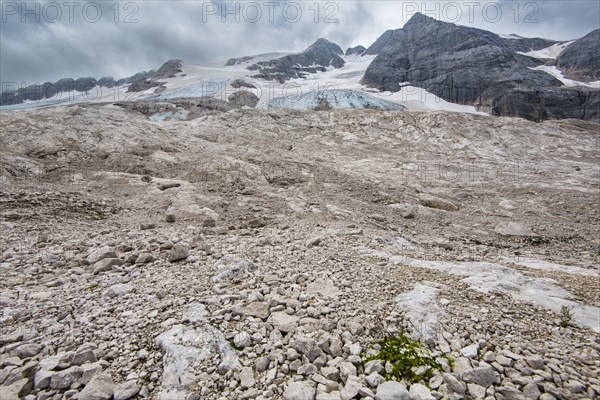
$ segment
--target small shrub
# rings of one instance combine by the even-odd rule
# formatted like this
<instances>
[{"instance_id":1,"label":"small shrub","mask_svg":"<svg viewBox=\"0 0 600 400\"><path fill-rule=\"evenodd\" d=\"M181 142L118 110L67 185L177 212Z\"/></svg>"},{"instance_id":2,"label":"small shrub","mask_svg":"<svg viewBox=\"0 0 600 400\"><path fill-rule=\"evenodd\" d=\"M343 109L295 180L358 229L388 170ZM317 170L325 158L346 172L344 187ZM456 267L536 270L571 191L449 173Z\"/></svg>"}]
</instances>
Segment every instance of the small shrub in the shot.
<instances>
[{"instance_id":1,"label":"small shrub","mask_svg":"<svg viewBox=\"0 0 600 400\"><path fill-rule=\"evenodd\" d=\"M566 328L573 325L572 320L573 322L572 306L563 305L561 308L560 315L560 326L564 328Z\"/></svg>"},{"instance_id":2,"label":"small shrub","mask_svg":"<svg viewBox=\"0 0 600 400\"><path fill-rule=\"evenodd\" d=\"M376 360L381 360L384 364L388 362L392 363L393 369L390 374L382 370L386 379L400 380L404 379L412 382L427 381L432 378L434 370L443 371L442 367L425 347L419 343L402 334L401 336L393 337L387 337L377 343L381 346L381 350L376 354L365 359L365 362ZM413 370L424 366L429 368L425 372L418 374Z\"/></svg>"}]
</instances>

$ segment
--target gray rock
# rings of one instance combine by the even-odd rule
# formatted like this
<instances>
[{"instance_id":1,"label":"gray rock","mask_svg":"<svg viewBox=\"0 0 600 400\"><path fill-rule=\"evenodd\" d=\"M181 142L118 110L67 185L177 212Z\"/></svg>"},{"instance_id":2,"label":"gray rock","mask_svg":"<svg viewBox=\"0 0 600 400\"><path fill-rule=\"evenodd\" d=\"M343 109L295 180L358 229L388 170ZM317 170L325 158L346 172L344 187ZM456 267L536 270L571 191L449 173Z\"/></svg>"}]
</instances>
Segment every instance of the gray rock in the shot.
<instances>
[{"instance_id":1,"label":"gray rock","mask_svg":"<svg viewBox=\"0 0 600 400\"><path fill-rule=\"evenodd\" d=\"M453 375L448 373L444 373L443 375L444 381L455 393L462 395L464 395L466 389L465 384L461 382Z\"/></svg>"},{"instance_id":2,"label":"gray rock","mask_svg":"<svg viewBox=\"0 0 600 400\"><path fill-rule=\"evenodd\" d=\"M338 381L340 377L340 373L338 369L335 367L323 367L320 372L323 376L329 380L334 381Z\"/></svg>"},{"instance_id":3,"label":"gray rock","mask_svg":"<svg viewBox=\"0 0 600 400\"><path fill-rule=\"evenodd\" d=\"M111 298L119 297L132 292L134 291L134 287L130 284L116 284L107 289L103 292L103 296Z\"/></svg>"},{"instance_id":4,"label":"gray rock","mask_svg":"<svg viewBox=\"0 0 600 400\"><path fill-rule=\"evenodd\" d=\"M50 385L51 379L54 372L41 369L40 370L36 372L34 379L34 388L37 389L44 389L49 387Z\"/></svg>"},{"instance_id":5,"label":"gray rock","mask_svg":"<svg viewBox=\"0 0 600 400\"><path fill-rule=\"evenodd\" d=\"M270 313L269 304L262 302L254 302L247 305L242 309L242 313L247 316L249 316L265 320L269 317Z\"/></svg>"},{"instance_id":6,"label":"gray rock","mask_svg":"<svg viewBox=\"0 0 600 400\"><path fill-rule=\"evenodd\" d=\"M249 88L256 88L256 86L252 84L247 82L242 79L241 79L238 78L231 81L230 84L232 87L238 89L242 87Z\"/></svg>"},{"instance_id":7,"label":"gray rock","mask_svg":"<svg viewBox=\"0 0 600 400\"><path fill-rule=\"evenodd\" d=\"M170 262L174 262L179 261L185 259L189 256L189 247L186 245L179 243L174 245L172 249L170 250L168 258Z\"/></svg>"},{"instance_id":8,"label":"gray rock","mask_svg":"<svg viewBox=\"0 0 600 400\"><path fill-rule=\"evenodd\" d=\"M420 202L423 206L431 208L438 209L446 211L458 211L459 207L455 204L450 201L435 196L429 195L422 195L420 198Z\"/></svg>"},{"instance_id":9,"label":"gray rock","mask_svg":"<svg viewBox=\"0 0 600 400\"><path fill-rule=\"evenodd\" d=\"M89 264L94 264L103 259L108 258L117 258L115 251L112 247L106 246L101 247L93 250L87 255L86 260Z\"/></svg>"},{"instance_id":10,"label":"gray rock","mask_svg":"<svg viewBox=\"0 0 600 400\"><path fill-rule=\"evenodd\" d=\"M496 381L498 375L494 368L490 367L481 367L464 371L461 375L462 380L467 383L474 383L485 388L486 388Z\"/></svg>"},{"instance_id":11,"label":"gray rock","mask_svg":"<svg viewBox=\"0 0 600 400\"><path fill-rule=\"evenodd\" d=\"M365 375L369 375L373 373L378 373L382 371L383 369L383 365L381 361L382 360L374 360L367 362L365 365Z\"/></svg>"},{"instance_id":12,"label":"gray rock","mask_svg":"<svg viewBox=\"0 0 600 400\"><path fill-rule=\"evenodd\" d=\"M155 260L154 256L152 254L146 253L140 253L135 260L135 264L142 264L149 263Z\"/></svg>"},{"instance_id":13,"label":"gray rock","mask_svg":"<svg viewBox=\"0 0 600 400\"><path fill-rule=\"evenodd\" d=\"M383 382L385 381L385 378L377 372L373 372L373 373L365 377L366 384L367 383L370 387L374 387L374 388L378 386Z\"/></svg>"},{"instance_id":14,"label":"gray rock","mask_svg":"<svg viewBox=\"0 0 600 400\"><path fill-rule=\"evenodd\" d=\"M501 354L498 354L496 357L496 362L502 366L505 367L512 367L513 363L514 365L514 360L505 356Z\"/></svg>"},{"instance_id":15,"label":"gray rock","mask_svg":"<svg viewBox=\"0 0 600 400\"><path fill-rule=\"evenodd\" d=\"M72 384L82 376L82 372L79 366L74 366L67 369L55 372L51 375L50 386L51 389L65 389L69 388Z\"/></svg>"},{"instance_id":16,"label":"gray rock","mask_svg":"<svg viewBox=\"0 0 600 400\"><path fill-rule=\"evenodd\" d=\"M582 383L576 380L570 379L564 385L564 387L572 393L581 393L585 391L586 390L586 386Z\"/></svg>"},{"instance_id":17,"label":"gray rock","mask_svg":"<svg viewBox=\"0 0 600 400\"><path fill-rule=\"evenodd\" d=\"M302 381L289 383L283 394L284 400L314 400L316 392L314 388L304 381Z\"/></svg>"},{"instance_id":18,"label":"gray rock","mask_svg":"<svg viewBox=\"0 0 600 400\"><path fill-rule=\"evenodd\" d=\"M540 397L541 393L536 382L532 381L531 380L523 389L523 394L527 399L536 400Z\"/></svg>"},{"instance_id":19,"label":"gray rock","mask_svg":"<svg viewBox=\"0 0 600 400\"><path fill-rule=\"evenodd\" d=\"M103 272L107 272L112 270L114 266L118 266L123 264L123 261L117 258L105 258L93 264L93 272L95 275L100 273Z\"/></svg>"},{"instance_id":20,"label":"gray rock","mask_svg":"<svg viewBox=\"0 0 600 400\"><path fill-rule=\"evenodd\" d=\"M307 239L306 246L308 247L312 247L319 246L322 240L320 237L315 237L308 240Z\"/></svg>"},{"instance_id":21,"label":"gray rock","mask_svg":"<svg viewBox=\"0 0 600 400\"><path fill-rule=\"evenodd\" d=\"M378 386L375 399L378 400L410 400L410 396L408 391L403 383L398 382L394 381L388 381L383 383Z\"/></svg>"},{"instance_id":22,"label":"gray rock","mask_svg":"<svg viewBox=\"0 0 600 400\"><path fill-rule=\"evenodd\" d=\"M232 94L228 97L228 101L238 105L242 107L244 106L252 108L255 108L259 101L259 98L253 93L246 90L240 90Z\"/></svg>"},{"instance_id":23,"label":"gray rock","mask_svg":"<svg viewBox=\"0 0 600 400\"><path fill-rule=\"evenodd\" d=\"M7 385L0 386L0 392L2 399L20 399L27 395L31 390L31 385L29 379L25 378L14 381Z\"/></svg>"},{"instance_id":24,"label":"gray rock","mask_svg":"<svg viewBox=\"0 0 600 400\"><path fill-rule=\"evenodd\" d=\"M360 378L356 376L349 376L345 383L344 387L341 389L340 394L342 400L350 400L354 398L358 395L360 390L362 386Z\"/></svg>"},{"instance_id":25,"label":"gray rock","mask_svg":"<svg viewBox=\"0 0 600 400\"><path fill-rule=\"evenodd\" d=\"M533 355L525 358L525 360L529 366L530 367L535 370L544 370L545 366L545 362L543 358L541 356L537 355Z\"/></svg>"},{"instance_id":26,"label":"gray rock","mask_svg":"<svg viewBox=\"0 0 600 400\"><path fill-rule=\"evenodd\" d=\"M262 373L268 369L270 363L270 359L267 357L259 357L261 358L257 358L254 362L255 369L258 373Z\"/></svg>"},{"instance_id":27,"label":"gray rock","mask_svg":"<svg viewBox=\"0 0 600 400\"><path fill-rule=\"evenodd\" d=\"M524 400L525 398L521 392L516 388L511 386L501 386L496 389L496 392L500 393L506 400Z\"/></svg>"},{"instance_id":28,"label":"gray rock","mask_svg":"<svg viewBox=\"0 0 600 400\"><path fill-rule=\"evenodd\" d=\"M113 398L115 386L113 382L112 378L109 374L105 373L99 373L93 377L90 381L79 394L78 399L81 400L109 400Z\"/></svg>"},{"instance_id":29,"label":"gray rock","mask_svg":"<svg viewBox=\"0 0 600 400\"><path fill-rule=\"evenodd\" d=\"M473 399L484 399L486 396L486 388L472 383L468 383L467 386L468 393L470 394Z\"/></svg>"},{"instance_id":30,"label":"gray rock","mask_svg":"<svg viewBox=\"0 0 600 400\"><path fill-rule=\"evenodd\" d=\"M114 387L114 400L127 400L137 395L140 390L140 388L137 384L135 380L130 380L123 383L119 384Z\"/></svg>"},{"instance_id":31,"label":"gray rock","mask_svg":"<svg viewBox=\"0 0 600 400\"><path fill-rule=\"evenodd\" d=\"M84 348L84 349L76 351L73 356L71 360L71 364L73 365L77 365L77 366L87 363L85 362L94 363L98 361L92 349L88 348Z\"/></svg>"},{"instance_id":32,"label":"gray rock","mask_svg":"<svg viewBox=\"0 0 600 400\"><path fill-rule=\"evenodd\" d=\"M32 357L36 355L42 350L42 346L38 344L34 343L27 343L19 346L14 350L15 355L20 358L24 359Z\"/></svg>"}]
</instances>

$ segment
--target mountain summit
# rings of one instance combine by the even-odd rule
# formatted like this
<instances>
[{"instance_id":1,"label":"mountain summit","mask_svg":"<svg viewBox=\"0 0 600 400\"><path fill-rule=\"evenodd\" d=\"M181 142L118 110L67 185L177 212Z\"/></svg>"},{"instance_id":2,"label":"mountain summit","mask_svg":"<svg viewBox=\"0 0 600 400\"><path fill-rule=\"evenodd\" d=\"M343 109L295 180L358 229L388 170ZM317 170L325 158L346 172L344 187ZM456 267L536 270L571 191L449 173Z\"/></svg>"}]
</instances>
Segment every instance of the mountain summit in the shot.
<instances>
[{"instance_id":1,"label":"mountain summit","mask_svg":"<svg viewBox=\"0 0 600 400\"><path fill-rule=\"evenodd\" d=\"M300 53L288 55L274 60L260 62L252 65L247 69L259 71L255 77L270 80L275 80L282 83L290 79L306 77L307 74L326 71L327 67L331 66L338 68L342 67L345 63L344 59L341 57L344 53L338 45L323 38L320 38Z\"/></svg>"},{"instance_id":2,"label":"mountain summit","mask_svg":"<svg viewBox=\"0 0 600 400\"><path fill-rule=\"evenodd\" d=\"M367 54L378 54L365 73L361 83L385 91L398 92L405 82L424 89L450 102L475 106L479 109L495 115L517 116L538 121L553 118L584 118L597 115L600 99L599 90L584 90L564 87L560 80L544 71L535 68L545 65L543 61L516 52L543 49L558 42L541 39L508 39L484 30L438 21L421 14L416 14L402 28L386 32L367 50Z\"/></svg>"}]
</instances>

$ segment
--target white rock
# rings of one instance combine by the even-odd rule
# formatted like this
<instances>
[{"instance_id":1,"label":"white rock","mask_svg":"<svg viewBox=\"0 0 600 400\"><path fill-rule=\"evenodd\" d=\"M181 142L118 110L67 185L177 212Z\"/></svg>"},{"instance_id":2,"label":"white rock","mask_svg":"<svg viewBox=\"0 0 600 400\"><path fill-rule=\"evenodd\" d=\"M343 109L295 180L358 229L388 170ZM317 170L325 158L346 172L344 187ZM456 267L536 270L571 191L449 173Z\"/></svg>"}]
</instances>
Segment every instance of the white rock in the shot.
<instances>
[{"instance_id":1,"label":"white rock","mask_svg":"<svg viewBox=\"0 0 600 400\"><path fill-rule=\"evenodd\" d=\"M471 396L475 399L484 399L486 395L486 388L476 384L470 383L468 383L467 386L468 391Z\"/></svg>"},{"instance_id":2,"label":"white rock","mask_svg":"<svg viewBox=\"0 0 600 400\"><path fill-rule=\"evenodd\" d=\"M134 289L132 285L128 284L116 284L107 289L103 292L103 296L111 298L119 297L132 292Z\"/></svg>"},{"instance_id":3,"label":"white rock","mask_svg":"<svg viewBox=\"0 0 600 400\"><path fill-rule=\"evenodd\" d=\"M250 367L245 367L241 369L240 376L240 385L242 389L247 389L253 387L255 384L254 374L252 368Z\"/></svg>"},{"instance_id":4,"label":"white rock","mask_svg":"<svg viewBox=\"0 0 600 400\"><path fill-rule=\"evenodd\" d=\"M301 381L290 383L286 388L283 394L283 398L286 400L314 400L316 392L314 388L310 386L307 382Z\"/></svg>"},{"instance_id":5,"label":"white rock","mask_svg":"<svg viewBox=\"0 0 600 400\"><path fill-rule=\"evenodd\" d=\"M430 391L427 387L421 384L415 383L417 384L412 384L410 387L409 393L410 397L411 400L435 400Z\"/></svg>"},{"instance_id":6,"label":"white rock","mask_svg":"<svg viewBox=\"0 0 600 400\"><path fill-rule=\"evenodd\" d=\"M407 390L405 385L399 382L393 381L388 381L379 385L377 389L376 396L376 400L410 400L409 392Z\"/></svg>"},{"instance_id":7,"label":"white rock","mask_svg":"<svg viewBox=\"0 0 600 400\"><path fill-rule=\"evenodd\" d=\"M463 356L469 358L473 358L477 357L479 348L479 344L473 344L468 346L461 349L460 352Z\"/></svg>"},{"instance_id":8,"label":"white rock","mask_svg":"<svg viewBox=\"0 0 600 400\"><path fill-rule=\"evenodd\" d=\"M242 348L250 346L252 344L252 340L250 335L246 332L240 332L235 335L233 340L234 342L234 346L237 348Z\"/></svg>"}]
</instances>

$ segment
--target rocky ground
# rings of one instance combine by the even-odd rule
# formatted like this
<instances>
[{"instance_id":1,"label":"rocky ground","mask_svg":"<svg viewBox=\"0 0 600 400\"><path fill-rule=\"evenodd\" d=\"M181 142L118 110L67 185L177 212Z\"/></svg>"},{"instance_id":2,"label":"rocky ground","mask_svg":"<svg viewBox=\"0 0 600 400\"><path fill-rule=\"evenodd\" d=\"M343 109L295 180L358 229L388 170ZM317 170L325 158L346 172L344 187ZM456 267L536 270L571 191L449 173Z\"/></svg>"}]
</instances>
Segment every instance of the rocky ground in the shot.
<instances>
[{"instance_id":1,"label":"rocky ground","mask_svg":"<svg viewBox=\"0 0 600 400\"><path fill-rule=\"evenodd\" d=\"M296 400L379 399L592 399L600 396L599 283L599 126L575 120L536 124L522 120L440 112L430 113L384 112L375 110L308 112L277 110L201 110L194 121L154 123L133 107L96 104L2 113L0 143L0 304L0 392L2 399L277 399ZM392 362L378 358L382 338L398 338L404 335L422 344L441 367L422 381L391 380Z\"/></svg>"}]
</instances>

